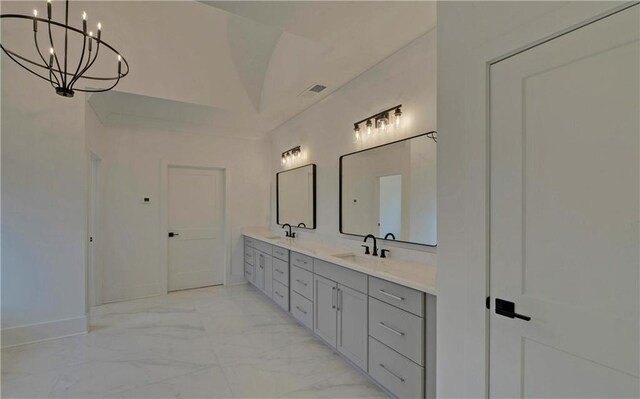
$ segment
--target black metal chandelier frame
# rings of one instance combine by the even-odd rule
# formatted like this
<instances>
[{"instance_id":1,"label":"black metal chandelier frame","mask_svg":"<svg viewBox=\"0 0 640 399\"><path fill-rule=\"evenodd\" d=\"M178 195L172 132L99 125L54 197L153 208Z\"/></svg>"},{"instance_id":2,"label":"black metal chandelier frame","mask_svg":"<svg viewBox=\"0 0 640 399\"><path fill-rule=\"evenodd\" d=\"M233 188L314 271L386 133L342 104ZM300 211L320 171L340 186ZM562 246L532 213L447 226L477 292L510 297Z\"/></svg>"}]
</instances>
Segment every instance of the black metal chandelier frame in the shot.
<instances>
[{"instance_id":1,"label":"black metal chandelier frame","mask_svg":"<svg viewBox=\"0 0 640 399\"><path fill-rule=\"evenodd\" d=\"M75 91L86 92L103 92L111 90L119 83L120 79L128 75L130 69L127 60L113 47L101 39L101 29L99 24L96 37L86 31L86 19L83 19L83 30L79 29L69 25L69 0L66 0L65 9L65 24L51 19L51 1L47 2L47 19L38 17L35 12L33 16L20 14L1 14L0 19L21 19L33 21L33 31L35 47L43 63L31 60L8 49L0 42L0 46L7 56L23 68L38 77L49 82L59 95L66 97L73 97ZM84 75L94 64L97 59L101 47L107 48L117 56L117 75L105 77ZM83 42L81 55L74 73L70 72L68 56L68 37L70 31L83 35ZM48 63L43 55L38 40L38 25L39 21L47 25L50 48L50 57ZM65 28L64 39L64 57L61 63L55 48L51 26ZM100 88L76 88L75 86L80 79L99 82L112 82L111 86ZM48 75L35 70L28 66L34 66L45 70ZM95 41L95 52L92 58L93 45ZM124 63L124 70L121 64Z\"/></svg>"}]
</instances>

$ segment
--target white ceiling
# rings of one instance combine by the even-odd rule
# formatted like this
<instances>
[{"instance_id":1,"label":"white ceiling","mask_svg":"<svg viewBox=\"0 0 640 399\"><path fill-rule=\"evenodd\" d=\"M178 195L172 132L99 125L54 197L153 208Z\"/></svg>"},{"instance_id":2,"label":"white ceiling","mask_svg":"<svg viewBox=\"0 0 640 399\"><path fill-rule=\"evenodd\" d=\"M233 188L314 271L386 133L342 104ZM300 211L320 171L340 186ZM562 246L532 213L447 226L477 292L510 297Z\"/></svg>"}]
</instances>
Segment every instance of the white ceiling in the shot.
<instances>
[{"instance_id":1,"label":"white ceiling","mask_svg":"<svg viewBox=\"0 0 640 399\"><path fill-rule=\"evenodd\" d=\"M213 133L229 136L258 137L283 123L385 58L436 26L435 2L326 2L174 1L72 2L71 16L86 9L91 23L100 20L104 25L103 38L119 50L131 64L131 74L112 92L91 96L90 103L104 122L125 117L145 117L206 127ZM301 98L300 94L316 82L328 88L314 98ZM10 7L12 11L29 12L33 7L24 2Z\"/></svg>"}]
</instances>

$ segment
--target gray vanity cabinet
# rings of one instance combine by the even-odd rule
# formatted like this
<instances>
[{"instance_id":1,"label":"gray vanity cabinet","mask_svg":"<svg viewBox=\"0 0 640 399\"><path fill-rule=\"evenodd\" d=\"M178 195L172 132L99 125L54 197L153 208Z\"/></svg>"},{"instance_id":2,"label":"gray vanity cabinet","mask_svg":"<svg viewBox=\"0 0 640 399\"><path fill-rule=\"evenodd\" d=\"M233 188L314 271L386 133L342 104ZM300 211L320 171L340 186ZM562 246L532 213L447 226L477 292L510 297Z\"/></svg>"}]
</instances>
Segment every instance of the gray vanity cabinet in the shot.
<instances>
[{"instance_id":1,"label":"gray vanity cabinet","mask_svg":"<svg viewBox=\"0 0 640 399\"><path fill-rule=\"evenodd\" d=\"M364 294L345 286L338 284L337 291L337 308L336 306L338 320L337 331L337 349L362 369L367 371L367 308L368 296Z\"/></svg>"},{"instance_id":2,"label":"gray vanity cabinet","mask_svg":"<svg viewBox=\"0 0 640 399\"><path fill-rule=\"evenodd\" d=\"M273 266L273 260L271 256L265 253L256 250L255 255L255 285L261 290L268 296L271 297L272 295Z\"/></svg>"},{"instance_id":3,"label":"gray vanity cabinet","mask_svg":"<svg viewBox=\"0 0 640 399\"><path fill-rule=\"evenodd\" d=\"M368 299L367 295L318 275L314 275L314 332L332 346L362 369L367 371L367 307Z\"/></svg>"},{"instance_id":4,"label":"gray vanity cabinet","mask_svg":"<svg viewBox=\"0 0 640 399\"><path fill-rule=\"evenodd\" d=\"M314 318L313 329L316 334L332 346L336 348L337 326L337 314L336 310L337 294L337 283L318 275L314 275Z\"/></svg>"}]
</instances>

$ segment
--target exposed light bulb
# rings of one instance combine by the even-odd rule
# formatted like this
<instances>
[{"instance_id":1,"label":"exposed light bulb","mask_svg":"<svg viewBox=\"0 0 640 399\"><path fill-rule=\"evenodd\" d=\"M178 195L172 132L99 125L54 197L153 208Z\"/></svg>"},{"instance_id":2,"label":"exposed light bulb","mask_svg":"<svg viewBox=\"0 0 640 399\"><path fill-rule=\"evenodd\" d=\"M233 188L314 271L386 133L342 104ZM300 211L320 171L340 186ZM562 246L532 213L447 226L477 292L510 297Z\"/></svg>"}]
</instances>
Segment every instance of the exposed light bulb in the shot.
<instances>
[{"instance_id":1,"label":"exposed light bulb","mask_svg":"<svg viewBox=\"0 0 640 399\"><path fill-rule=\"evenodd\" d=\"M89 33L90 38L91 37L93 37L93 33L91 30Z\"/></svg>"},{"instance_id":2,"label":"exposed light bulb","mask_svg":"<svg viewBox=\"0 0 640 399\"><path fill-rule=\"evenodd\" d=\"M360 138L360 133L359 131L355 131L354 134L354 141L355 143L359 142Z\"/></svg>"},{"instance_id":3,"label":"exposed light bulb","mask_svg":"<svg viewBox=\"0 0 640 399\"><path fill-rule=\"evenodd\" d=\"M378 126L381 131L384 132L386 131L387 125L387 119L383 118L384 119L380 119Z\"/></svg>"},{"instance_id":4,"label":"exposed light bulb","mask_svg":"<svg viewBox=\"0 0 640 399\"><path fill-rule=\"evenodd\" d=\"M49 68L51 68L53 64L54 54L54 50L52 46L50 49L49 66Z\"/></svg>"},{"instance_id":5,"label":"exposed light bulb","mask_svg":"<svg viewBox=\"0 0 640 399\"><path fill-rule=\"evenodd\" d=\"M121 62L122 58L121 59L121 55L119 55L117 56L118 62Z\"/></svg>"},{"instance_id":6,"label":"exposed light bulb","mask_svg":"<svg viewBox=\"0 0 640 399\"><path fill-rule=\"evenodd\" d=\"M395 126L398 127L399 127L401 121L401 117L402 113L399 107L395 111L394 115L395 117Z\"/></svg>"},{"instance_id":7,"label":"exposed light bulb","mask_svg":"<svg viewBox=\"0 0 640 399\"><path fill-rule=\"evenodd\" d=\"M372 124L371 120L367 120L366 125L366 132L367 136L370 136L372 132Z\"/></svg>"},{"instance_id":8,"label":"exposed light bulb","mask_svg":"<svg viewBox=\"0 0 640 399\"><path fill-rule=\"evenodd\" d=\"M82 16L83 20L85 20L86 22L87 17L87 13L84 11L83 10Z\"/></svg>"},{"instance_id":9,"label":"exposed light bulb","mask_svg":"<svg viewBox=\"0 0 640 399\"><path fill-rule=\"evenodd\" d=\"M284 155L280 158L282 158L281 161L281 162L284 166L286 163L286 159Z\"/></svg>"},{"instance_id":10,"label":"exposed light bulb","mask_svg":"<svg viewBox=\"0 0 640 399\"><path fill-rule=\"evenodd\" d=\"M99 22L98 21L97 28L99 32L102 28L102 24Z\"/></svg>"},{"instance_id":11,"label":"exposed light bulb","mask_svg":"<svg viewBox=\"0 0 640 399\"><path fill-rule=\"evenodd\" d=\"M37 17L38 15L38 10L36 9L33 10L34 17Z\"/></svg>"},{"instance_id":12,"label":"exposed light bulb","mask_svg":"<svg viewBox=\"0 0 640 399\"><path fill-rule=\"evenodd\" d=\"M52 46L50 49L50 55L53 55L54 53L54 49Z\"/></svg>"}]
</instances>

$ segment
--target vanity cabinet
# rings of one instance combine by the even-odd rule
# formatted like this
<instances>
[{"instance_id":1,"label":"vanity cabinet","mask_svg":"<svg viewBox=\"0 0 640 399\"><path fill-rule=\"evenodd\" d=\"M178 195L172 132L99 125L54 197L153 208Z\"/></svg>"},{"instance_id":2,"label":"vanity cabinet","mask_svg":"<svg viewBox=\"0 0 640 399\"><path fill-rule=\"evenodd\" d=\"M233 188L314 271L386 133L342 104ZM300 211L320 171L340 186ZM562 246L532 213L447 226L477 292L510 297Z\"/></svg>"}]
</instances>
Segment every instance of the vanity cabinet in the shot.
<instances>
[{"instance_id":1,"label":"vanity cabinet","mask_svg":"<svg viewBox=\"0 0 640 399\"><path fill-rule=\"evenodd\" d=\"M367 367L367 307L368 299L367 294L317 274L314 274L314 332L359 367L366 371ZM316 270L316 264L320 265L317 271L333 276L340 281L345 281L342 271L332 267L339 267L325 262L319 263L314 260L314 273ZM357 273L346 279L360 287L366 292L366 276L356 272L343 270L346 272Z\"/></svg>"},{"instance_id":2,"label":"vanity cabinet","mask_svg":"<svg viewBox=\"0 0 640 399\"><path fill-rule=\"evenodd\" d=\"M366 372L370 378L392 395L399 398L435 398L435 296L380 278L258 240L246 237L245 242L245 277L294 318L355 365Z\"/></svg>"}]
</instances>

